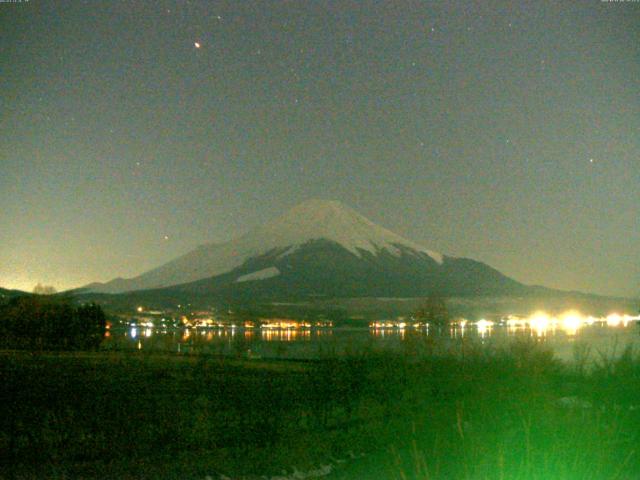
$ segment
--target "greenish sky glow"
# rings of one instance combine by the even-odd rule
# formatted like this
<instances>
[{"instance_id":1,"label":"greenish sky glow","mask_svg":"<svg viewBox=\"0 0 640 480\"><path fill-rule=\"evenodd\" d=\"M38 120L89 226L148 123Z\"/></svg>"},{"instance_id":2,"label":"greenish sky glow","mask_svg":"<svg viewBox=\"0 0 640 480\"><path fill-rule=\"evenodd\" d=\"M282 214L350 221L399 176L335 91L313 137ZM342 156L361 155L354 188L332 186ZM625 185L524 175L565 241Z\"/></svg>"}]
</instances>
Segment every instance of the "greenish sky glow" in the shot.
<instances>
[{"instance_id":1,"label":"greenish sky glow","mask_svg":"<svg viewBox=\"0 0 640 480\"><path fill-rule=\"evenodd\" d=\"M525 283L614 295L640 295L640 3L592 0L536 2L436 1L68 1L34 0L0 4L0 173L0 287L30 289L39 281L62 289L142 273L204 242L228 240L312 196L343 201L374 221L433 250L480 260Z\"/></svg>"}]
</instances>

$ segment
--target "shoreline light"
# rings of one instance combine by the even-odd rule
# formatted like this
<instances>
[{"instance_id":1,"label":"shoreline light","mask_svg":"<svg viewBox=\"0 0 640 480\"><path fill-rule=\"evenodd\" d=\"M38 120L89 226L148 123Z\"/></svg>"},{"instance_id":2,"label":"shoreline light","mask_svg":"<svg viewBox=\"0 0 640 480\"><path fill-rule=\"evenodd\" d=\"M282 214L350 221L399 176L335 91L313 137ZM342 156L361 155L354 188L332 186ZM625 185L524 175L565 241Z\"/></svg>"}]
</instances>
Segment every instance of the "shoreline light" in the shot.
<instances>
[{"instance_id":1,"label":"shoreline light","mask_svg":"<svg viewBox=\"0 0 640 480\"><path fill-rule=\"evenodd\" d=\"M580 327L584 324L584 319L580 313L571 311L565 313L561 318L563 328L567 334L571 335L575 335Z\"/></svg>"}]
</instances>

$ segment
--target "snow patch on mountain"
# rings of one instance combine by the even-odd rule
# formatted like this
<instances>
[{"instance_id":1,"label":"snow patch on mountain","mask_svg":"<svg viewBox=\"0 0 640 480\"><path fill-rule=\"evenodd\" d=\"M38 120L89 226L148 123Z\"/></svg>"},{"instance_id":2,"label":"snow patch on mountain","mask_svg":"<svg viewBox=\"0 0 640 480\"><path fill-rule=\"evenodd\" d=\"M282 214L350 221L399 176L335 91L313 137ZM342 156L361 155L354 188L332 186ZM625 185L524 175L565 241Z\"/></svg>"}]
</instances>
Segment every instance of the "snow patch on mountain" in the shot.
<instances>
[{"instance_id":1,"label":"snow patch on mountain","mask_svg":"<svg viewBox=\"0 0 640 480\"><path fill-rule=\"evenodd\" d=\"M236 279L236 283L256 280L261 280L274 277L280 274L279 268L274 267L270 267L254 272L240 276Z\"/></svg>"}]
</instances>

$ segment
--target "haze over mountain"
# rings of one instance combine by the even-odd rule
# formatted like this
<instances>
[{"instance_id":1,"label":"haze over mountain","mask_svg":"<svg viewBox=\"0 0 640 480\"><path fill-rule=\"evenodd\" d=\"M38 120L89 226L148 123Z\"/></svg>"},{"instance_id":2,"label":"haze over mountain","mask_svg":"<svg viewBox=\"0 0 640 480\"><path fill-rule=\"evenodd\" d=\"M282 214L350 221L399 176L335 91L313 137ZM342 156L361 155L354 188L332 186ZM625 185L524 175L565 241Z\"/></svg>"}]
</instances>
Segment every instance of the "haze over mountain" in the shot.
<instances>
[{"instance_id":1,"label":"haze over mountain","mask_svg":"<svg viewBox=\"0 0 640 480\"><path fill-rule=\"evenodd\" d=\"M246 294L277 297L295 295L340 296L416 296L435 292L450 295L521 293L526 287L485 264L470 259L451 257L430 250L377 225L347 206L335 201L309 200L293 208L275 220L258 227L238 238L225 243L204 245L159 267L129 279L118 278L104 284L96 283L85 286L86 291L101 293L120 293L129 291L172 287L173 291L194 292L234 296Z\"/></svg>"}]
</instances>

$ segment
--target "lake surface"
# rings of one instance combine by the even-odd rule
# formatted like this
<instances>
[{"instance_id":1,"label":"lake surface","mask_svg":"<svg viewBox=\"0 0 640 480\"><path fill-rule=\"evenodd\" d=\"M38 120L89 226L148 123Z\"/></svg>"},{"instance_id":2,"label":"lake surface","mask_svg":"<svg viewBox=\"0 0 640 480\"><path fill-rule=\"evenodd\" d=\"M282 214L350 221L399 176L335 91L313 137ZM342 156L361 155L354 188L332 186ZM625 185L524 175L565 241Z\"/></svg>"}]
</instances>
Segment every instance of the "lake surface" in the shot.
<instances>
[{"instance_id":1,"label":"lake surface","mask_svg":"<svg viewBox=\"0 0 640 480\"><path fill-rule=\"evenodd\" d=\"M340 355L370 349L387 349L410 352L426 349L441 351L460 351L467 347L504 347L519 340L534 341L550 348L559 359L570 361L587 352L591 361L601 356L612 357L619 355L629 345L640 350L640 323L633 321L615 325L599 322L574 328L560 325L555 326L499 325L472 324L463 328L459 326L438 330L412 327L404 328L393 327L385 328L355 327L282 329L248 328L210 328L166 329L147 327L113 328L107 334L103 348L109 350L135 350L246 356L256 358L315 358L325 355L336 354Z\"/></svg>"}]
</instances>

